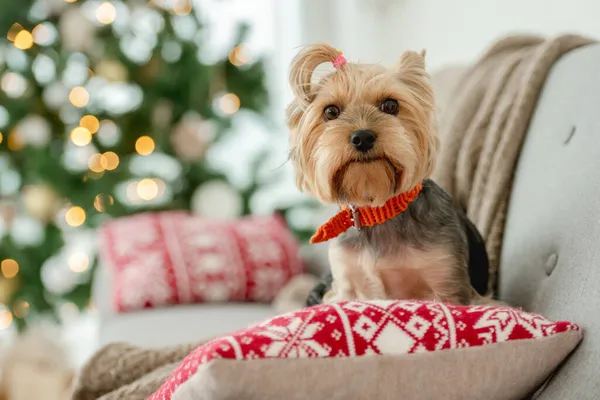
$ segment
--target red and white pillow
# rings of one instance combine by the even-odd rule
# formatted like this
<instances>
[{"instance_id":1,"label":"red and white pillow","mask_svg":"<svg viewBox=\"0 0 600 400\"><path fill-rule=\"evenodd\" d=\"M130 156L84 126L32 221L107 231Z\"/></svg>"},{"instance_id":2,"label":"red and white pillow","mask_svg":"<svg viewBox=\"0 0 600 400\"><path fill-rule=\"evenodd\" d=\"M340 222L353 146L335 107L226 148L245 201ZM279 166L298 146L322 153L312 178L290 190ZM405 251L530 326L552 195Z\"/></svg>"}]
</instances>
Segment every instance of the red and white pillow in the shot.
<instances>
[{"instance_id":1,"label":"red and white pillow","mask_svg":"<svg viewBox=\"0 0 600 400\"><path fill-rule=\"evenodd\" d=\"M279 216L252 216L233 221L211 220L181 212L164 212L139 214L110 221L100 231L100 256L102 264L112 271L113 300L118 311L126 311L177 304L207 302L270 302L288 281L303 270L296 239Z\"/></svg>"},{"instance_id":2,"label":"red and white pillow","mask_svg":"<svg viewBox=\"0 0 600 400\"><path fill-rule=\"evenodd\" d=\"M490 377L471 377L482 381L473 385L493 382L507 374L517 374L505 379L530 379L528 390L535 385L573 349L582 336L578 326L566 321L555 322L538 315L507 307L489 306L462 306L431 302L403 301L357 301L321 305L282 315L208 342L191 352L150 400L207 398L266 398L275 394L289 396L291 390L281 384L281 380L302 381L303 395L316 394L324 397L324 392L314 392L331 390L331 380L342 379L340 375L353 373L368 386L371 378L375 382L385 382L374 360L368 356L396 356L404 363L425 354L470 354L480 358L481 365L470 365L480 374L494 374ZM387 388L412 393L410 387L426 375L432 384L444 384L436 381L436 374L441 374L441 379L450 379L443 370L448 357L445 361L433 358L427 371L414 371L418 363L408 365L398 364L399 371L387 371L405 379L412 374L420 374L402 384L401 388ZM359 386L351 390L364 390L354 398L380 398L367 396L383 389ZM520 342L520 348L508 346L502 350L508 358L498 357L496 345ZM550 353L538 346L546 346L555 352L545 365L539 354ZM451 372L462 369L461 362L462 355L448 365ZM366 370L355 361L363 358L374 364ZM493 352L459 353L481 347L488 348ZM526 383L515 383L506 390L524 390ZM531 366L526 363L534 359L538 369L533 376ZM342 358L327 364L317 359ZM507 369L505 360L517 360ZM498 358L498 368L494 371L494 357ZM354 385L348 382L339 386L340 391L345 385ZM315 358L311 361L289 360ZM289 359L271 362L266 359ZM282 375L287 370L291 375L286 377ZM465 392L463 398L473 398ZM489 398L503 398L490 394ZM212 394L205 392L209 386ZM560 342L548 342L550 338ZM212 385L202 386L209 381ZM526 371L518 371L520 366Z\"/></svg>"}]
</instances>

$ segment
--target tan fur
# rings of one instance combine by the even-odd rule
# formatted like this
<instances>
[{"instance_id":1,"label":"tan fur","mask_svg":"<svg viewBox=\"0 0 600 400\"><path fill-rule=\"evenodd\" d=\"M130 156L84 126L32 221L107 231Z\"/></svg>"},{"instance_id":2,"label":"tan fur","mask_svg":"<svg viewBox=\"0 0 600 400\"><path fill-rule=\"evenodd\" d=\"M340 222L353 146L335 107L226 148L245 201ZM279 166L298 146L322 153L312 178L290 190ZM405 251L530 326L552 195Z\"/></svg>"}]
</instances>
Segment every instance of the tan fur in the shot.
<instances>
[{"instance_id":1,"label":"tan fur","mask_svg":"<svg viewBox=\"0 0 600 400\"><path fill-rule=\"evenodd\" d=\"M291 157L295 166L298 187L316 197L324 203L351 203L357 205L380 205L392 196L407 190L432 174L438 149L438 143L434 122L434 98L422 56L414 52L405 52L396 67L390 70L380 66L348 63L324 78L317 84L312 83L313 72L320 64L334 61L338 52L329 45L314 45L302 50L291 64L290 81L296 97L288 108L288 124L291 130ZM356 151L348 144L349 134L366 127L377 132L377 143L368 156ZM393 116L381 113L378 108L381 102L388 98L396 99L400 105L399 116ZM322 109L331 104L338 106L342 112L339 118L333 121L325 121ZM371 164L365 168L364 163Z\"/></svg>"},{"instance_id":2,"label":"tan fur","mask_svg":"<svg viewBox=\"0 0 600 400\"><path fill-rule=\"evenodd\" d=\"M288 125L291 131L290 141L291 157L296 173L297 186L325 203L350 204L358 206L379 206L395 195L409 190L432 174L439 146L435 123L433 91L425 67L425 51L403 53L396 67L389 69L376 65L347 63L316 83L312 83L314 70L322 63L333 63L338 54L335 48L324 43L303 48L291 64L290 81L295 97L287 109ZM407 247L390 259L375 258L369 249L359 252L333 244L330 248L330 260L333 279L332 289L324 298L324 302L357 299L409 298L467 303L473 293L465 270L451 265L447 249L441 248L423 250ZM349 141L350 134L362 129L369 129L376 132L377 139L373 148L367 153L358 152ZM389 98L397 100L400 107L398 115L385 114L379 110L381 102ZM342 111L337 119L326 120L323 114L325 107L336 105Z\"/></svg>"},{"instance_id":3,"label":"tan fur","mask_svg":"<svg viewBox=\"0 0 600 400\"><path fill-rule=\"evenodd\" d=\"M392 258L376 258L367 250L361 252L344 250L341 246L330 245L330 259L332 272L334 277L334 289L325 296L325 302L332 302L353 299L365 300L372 299L412 299L434 301L445 301L458 304L464 304L470 301L472 295L470 286L462 284L468 278L465 271L454 267L447 249L440 248L427 251L408 246L402 249Z\"/></svg>"}]
</instances>

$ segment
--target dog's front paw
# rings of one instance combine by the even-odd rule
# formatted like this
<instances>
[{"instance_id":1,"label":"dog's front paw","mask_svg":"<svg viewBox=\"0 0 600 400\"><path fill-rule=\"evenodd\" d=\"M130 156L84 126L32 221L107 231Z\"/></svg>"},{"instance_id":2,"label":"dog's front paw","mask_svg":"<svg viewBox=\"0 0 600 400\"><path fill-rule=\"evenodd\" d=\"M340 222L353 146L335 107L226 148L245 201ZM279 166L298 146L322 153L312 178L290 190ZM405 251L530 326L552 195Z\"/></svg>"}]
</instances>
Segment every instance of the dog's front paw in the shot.
<instances>
[{"instance_id":1,"label":"dog's front paw","mask_svg":"<svg viewBox=\"0 0 600 400\"><path fill-rule=\"evenodd\" d=\"M344 301L349 301L356 300L356 295L349 291L346 292L329 290L323 297L323 303L325 304L336 303Z\"/></svg>"}]
</instances>

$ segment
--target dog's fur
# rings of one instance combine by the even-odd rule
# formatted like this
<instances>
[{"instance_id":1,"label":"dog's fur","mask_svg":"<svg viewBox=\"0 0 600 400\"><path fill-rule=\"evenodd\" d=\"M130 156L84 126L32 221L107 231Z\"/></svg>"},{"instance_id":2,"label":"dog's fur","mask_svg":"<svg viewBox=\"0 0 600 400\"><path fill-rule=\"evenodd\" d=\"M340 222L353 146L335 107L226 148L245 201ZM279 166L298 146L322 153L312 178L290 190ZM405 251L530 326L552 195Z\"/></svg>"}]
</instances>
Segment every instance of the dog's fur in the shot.
<instances>
[{"instance_id":1,"label":"dog's fur","mask_svg":"<svg viewBox=\"0 0 600 400\"><path fill-rule=\"evenodd\" d=\"M332 241L330 248L330 262L333 282L326 281L314 290L325 292L323 302L357 299L413 299L446 301L461 304L469 304L480 298L469 279L469 230L474 229L447 193L429 179L435 166L438 144L435 122L434 95L424 63L424 53L405 52L395 68L387 69L378 65L346 63L316 84L312 82L314 70L323 63L332 63L338 55L337 49L325 44L306 47L296 57L291 66L290 81L295 97L288 109L288 124L290 128L291 159L295 167L297 186L325 203L360 206L381 206L390 198L423 183L422 191L405 212L382 224L348 231ZM350 142L350 135L360 130L370 130L376 134L375 146L367 152L358 152ZM399 111L396 115L383 113L379 106L389 98L399 102ZM327 120L324 116L324 108L335 105L341 111L337 119Z\"/></svg>"}]
</instances>

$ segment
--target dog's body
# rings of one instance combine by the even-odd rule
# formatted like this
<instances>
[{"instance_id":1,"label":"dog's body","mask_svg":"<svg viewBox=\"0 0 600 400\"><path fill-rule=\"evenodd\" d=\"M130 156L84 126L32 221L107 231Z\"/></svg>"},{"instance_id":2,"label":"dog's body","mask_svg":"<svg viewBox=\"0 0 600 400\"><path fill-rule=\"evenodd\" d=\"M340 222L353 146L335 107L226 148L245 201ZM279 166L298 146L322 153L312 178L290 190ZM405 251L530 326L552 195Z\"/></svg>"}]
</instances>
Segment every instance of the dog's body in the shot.
<instances>
[{"instance_id":1,"label":"dog's body","mask_svg":"<svg viewBox=\"0 0 600 400\"><path fill-rule=\"evenodd\" d=\"M363 254L355 260L372 260L373 263L364 267L378 271L392 279L382 279L391 290L386 292L385 297L400 298L443 299L457 303L469 303L480 301L480 296L485 295L487 290L489 263L484 241L479 233L460 208L452 200L448 194L431 180L426 180L423 185L423 190L417 199L411 203L406 211L386 223L349 231L341 235L330 244L335 254L337 247L341 247L341 252L351 254ZM306 305L310 306L322 303L324 298L332 295L333 275L330 269L308 296ZM442 281L437 280L429 281L439 267L443 276L448 271L458 271L454 279L464 280L465 270L475 295L464 285L448 285L446 280ZM354 297L364 299L381 297L381 293L366 293L364 288L366 280L362 275L350 272L348 280L353 287L360 288ZM437 254L445 254L445 263L439 262L432 255ZM442 293L449 287L464 288L453 293ZM350 263L355 269L359 263ZM334 270L337 266L332 262L331 266Z\"/></svg>"},{"instance_id":2,"label":"dog's body","mask_svg":"<svg viewBox=\"0 0 600 400\"><path fill-rule=\"evenodd\" d=\"M291 158L295 166L298 187L325 202L382 215L375 208L385 206L396 213L369 226L351 229L334 239L330 245L331 282L326 281L316 288L312 297L320 299L320 291L324 302L358 299L408 299L437 300L468 305L478 299L480 294L472 287L469 276L470 241L482 239L447 193L429 179L435 166L438 144L435 126L434 97L424 65L423 53L406 52L395 69L386 69L380 66L347 63L331 45L316 45L303 50L292 63L290 79L296 98L288 108L288 124L291 130ZM316 86L311 80L315 67L330 61L339 69L325 77ZM389 203L422 186L421 190L402 211Z\"/></svg>"}]
</instances>

